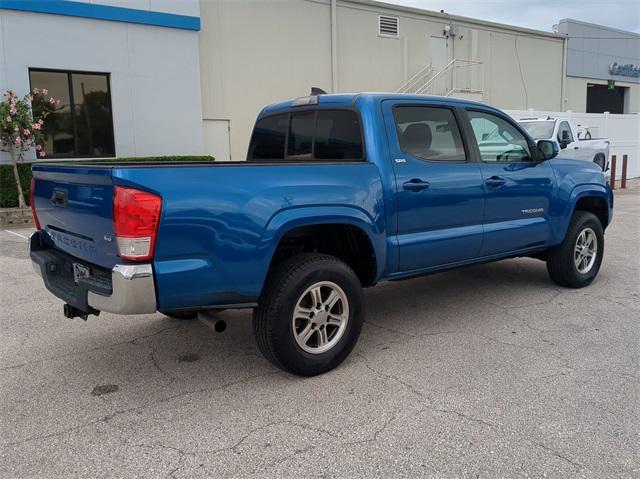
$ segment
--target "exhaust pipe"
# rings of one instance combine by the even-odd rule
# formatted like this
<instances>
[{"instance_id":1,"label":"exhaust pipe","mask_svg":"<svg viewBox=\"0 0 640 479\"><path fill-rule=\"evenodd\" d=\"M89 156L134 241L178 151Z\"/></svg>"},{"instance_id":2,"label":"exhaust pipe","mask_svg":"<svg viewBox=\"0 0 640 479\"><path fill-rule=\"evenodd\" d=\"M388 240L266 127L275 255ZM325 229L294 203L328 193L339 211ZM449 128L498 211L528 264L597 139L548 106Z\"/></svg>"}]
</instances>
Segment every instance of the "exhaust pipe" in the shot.
<instances>
[{"instance_id":1,"label":"exhaust pipe","mask_svg":"<svg viewBox=\"0 0 640 479\"><path fill-rule=\"evenodd\" d=\"M213 328L215 332L221 333L226 330L227 324L225 320L217 318L215 314L217 310L210 310L206 311L198 311L198 319L210 325L213 323Z\"/></svg>"}]
</instances>

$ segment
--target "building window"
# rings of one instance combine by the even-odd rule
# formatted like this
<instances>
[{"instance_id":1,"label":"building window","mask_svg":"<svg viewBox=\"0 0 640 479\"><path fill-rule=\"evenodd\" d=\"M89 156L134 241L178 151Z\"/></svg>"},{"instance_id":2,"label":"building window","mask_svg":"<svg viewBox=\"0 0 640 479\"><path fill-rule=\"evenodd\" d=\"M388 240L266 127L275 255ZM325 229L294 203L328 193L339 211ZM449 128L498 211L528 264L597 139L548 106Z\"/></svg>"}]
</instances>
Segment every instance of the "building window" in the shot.
<instances>
[{"instance_id":1,"label":"building window","mask_svg":"<svg viewBox=\"0 0 640 479\"><path fill-rule=\"evenodd\" d=\"M60 104L42 103L34 103L33 107L36 112L40 109L50 109L51 111L45 122L44 129L47 138L42 146L48 158L99 157L110 157L115 156L114 138L109 75L104 73L75 72L54 70L29 69L31 89L48 90L48 96L60 100Z\"/></svg>"}]
</instances>

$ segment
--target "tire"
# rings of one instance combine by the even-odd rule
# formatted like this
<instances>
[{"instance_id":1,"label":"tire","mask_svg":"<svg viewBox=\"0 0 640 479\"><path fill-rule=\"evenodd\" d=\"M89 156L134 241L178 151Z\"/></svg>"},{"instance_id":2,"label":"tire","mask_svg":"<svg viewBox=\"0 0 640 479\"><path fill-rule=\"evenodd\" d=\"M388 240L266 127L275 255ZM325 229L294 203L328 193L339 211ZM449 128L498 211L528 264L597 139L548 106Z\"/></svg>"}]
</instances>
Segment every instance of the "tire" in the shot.
<instances>
[{"instance_id":1,"label":"tire","mask_svg":"<svg viewBox=\"0 0 640 479\"><path fill-rule=\"evenodd\" d=\"M305 252L285 260L268 275L259 303L253 314L253 327L257 343L264 356L276 366L295 375L312 376L324 373L338 366L351 352L361 332L363 315L361 282L351 268L344 262L332 256ZM294 317L294 311L305 312ZM332 303L327 310L327 303Z\"/></svg>"},{"instance_id":2,"label":"tire","mask_svg":"<svg viewBox=\"0 0 640 479\"><path fill-rule=\"evenodd\" d=\"M160 312L163 314L168 317L175 319L185 320L189 320L196 319L197 317L197 311L174 311L170 312Z\"/></svg>"},{"instance_id":3,"label":"tire","mask_svg":"<svg viewBox=\"0 0 640 479\"><path fill-rule=\"evenodd\" d=\"M600 167L603 172L605 171L605 160L603 156L601 155L596 155L596 156L593 161L595 163Z\"/></svg>"},{"instance_id":4,"label":"tire","mask_svg":"<svg viewBox=\"0 0 640 479\"><path fill-rule=\"evenodd\" d=\"M593 213L582 211L575 211L570 225L564 240L561 244L549 251L547 262L547 270L552 280L559 285L572 288L581 288L589 285L596 277L600 268L604 251L604 234L602 226L598 218ZM596 248L591 257L587 258L576 250L579 244L585 246L585 240L589 245L589 238L595 243ZM587 253L592 247L582 250ZM583 262L579 261L582 256Z\"/></svg>"}]
</instances>

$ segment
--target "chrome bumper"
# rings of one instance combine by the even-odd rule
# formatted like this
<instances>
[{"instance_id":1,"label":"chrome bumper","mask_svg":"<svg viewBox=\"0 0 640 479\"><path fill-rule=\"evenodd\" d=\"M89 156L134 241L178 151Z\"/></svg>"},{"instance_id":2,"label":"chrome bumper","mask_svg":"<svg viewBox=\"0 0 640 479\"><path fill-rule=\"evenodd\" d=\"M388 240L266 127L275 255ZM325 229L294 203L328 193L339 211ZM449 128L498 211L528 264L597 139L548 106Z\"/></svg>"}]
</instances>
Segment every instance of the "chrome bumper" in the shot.
<instances>
[{"instance_id":1,"label":"chrome bumper","mask_svg":"<svg viewBox=\"0 0 640 479\"><path fill-rule=\"evenodd\" d=\"M89 306L97 310L118 314L135 314L152 313L156 311L156 303L154 278L151 264L138 264L134 265L115 265L112 270L112 294L108 297L89 290L87 299Z\"/></svg>"},{"instance_id":2,"label":"chrome bumper","mask_svg":"<svg viewBox=\"0 0 640 479\"><path fill-rule=\"evenodd\" d=\"M125 315L151 313L157 310L154 275L151 264L130 264L126 265L116 264L111 271L111 289L110 294L103 289L98 291L83 280L79 280L80 285L75 285L59 275L63 254L54 249L41 249L36 231L29 239L29 250L33 267L37 274L43 277L47 289L64 301L82 309L87 305L95 310Z\"/></svg>"}]
</instances>

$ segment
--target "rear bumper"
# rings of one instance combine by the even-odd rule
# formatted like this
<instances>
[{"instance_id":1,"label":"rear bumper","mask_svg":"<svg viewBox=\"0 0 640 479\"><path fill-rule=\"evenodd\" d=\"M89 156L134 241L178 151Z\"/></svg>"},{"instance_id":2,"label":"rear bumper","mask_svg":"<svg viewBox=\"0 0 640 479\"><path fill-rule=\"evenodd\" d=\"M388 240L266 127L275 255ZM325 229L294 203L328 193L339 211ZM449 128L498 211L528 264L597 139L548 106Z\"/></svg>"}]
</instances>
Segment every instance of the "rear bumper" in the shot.
<instances>
[{"instance_id":1,"label":"rear bumper","mask_svg":"<svg viewBox=\"0 0 640 479\"><path fill-rule=\"evenodd\" d=\"M151 264L139 264L115 265L110 271L85 263L55 249L42 246L39 237L39 232L34 232L29 239L29 251L34 269L42 278L48 290L68 304L89 314L95 314L100 311L126 315L133 314L154 313L157 308L154 276ZM74 282L73 275L73 263L81 263L90 268L91 276Z\"/></svg>"}]
</instances>

